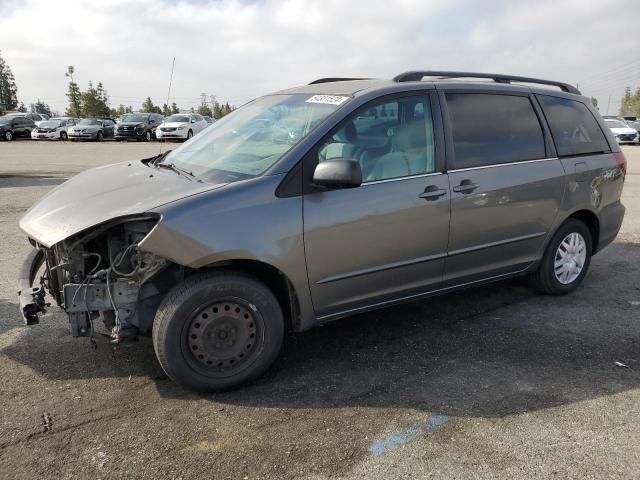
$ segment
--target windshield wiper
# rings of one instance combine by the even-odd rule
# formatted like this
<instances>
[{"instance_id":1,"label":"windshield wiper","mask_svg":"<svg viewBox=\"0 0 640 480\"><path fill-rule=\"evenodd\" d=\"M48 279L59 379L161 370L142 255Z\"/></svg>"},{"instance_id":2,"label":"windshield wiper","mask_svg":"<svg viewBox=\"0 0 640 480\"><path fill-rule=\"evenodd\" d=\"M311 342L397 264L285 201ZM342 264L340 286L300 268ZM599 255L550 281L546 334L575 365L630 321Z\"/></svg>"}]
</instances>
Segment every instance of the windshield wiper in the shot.
<instances>
[{"instance_id":1,"label":"windshield wiper","mask_svg":"<svg viewBox=\"0 0 640 480\"><path fill-rule=\"evenodd\" d=\"M158 163L154 165L158 168L163 168L172 170L181 175L184 176L190 180L196 179L193 173L176 166L175 164L171 163Z\"/></svg>"},{"instance_id":2,"label":"windshield wiper","mask_svg":"<svg viewBox=\"0 0 640 480\"><path fill-rule=\"evenodd\" d=\"M152 158L151 159L149 163L154 166L164 159L172 150L169 150L156 156Z\"/></svg>"}]
</instances>

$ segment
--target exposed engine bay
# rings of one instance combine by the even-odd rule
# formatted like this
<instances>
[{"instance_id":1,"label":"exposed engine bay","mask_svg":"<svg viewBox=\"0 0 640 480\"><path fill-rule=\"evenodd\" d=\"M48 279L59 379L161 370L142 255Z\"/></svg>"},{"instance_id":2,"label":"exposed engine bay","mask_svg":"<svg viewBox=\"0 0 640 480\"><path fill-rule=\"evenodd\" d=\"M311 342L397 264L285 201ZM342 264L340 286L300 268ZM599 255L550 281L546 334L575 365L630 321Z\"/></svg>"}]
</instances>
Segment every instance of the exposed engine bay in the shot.
<instances>
[{"instance_id":1,"label":"exposed engine bay","mask_svg":"<svg viewBox=\"0 0 640 480\"><path fill-rule=\"evenodd\" d=\"M72 336L91 336L95 330L93 322L102 321L109 332L112 340L117 342L150 332L156 310L165 292L184 276L183 268L151 253L143 251L138 245L159 220L154 216L146 216L109 222L68 238L49 248L41 248L45 271L40 280L41 287L29 288L34 301L23 306L24 319L29 323L29 313L37 323L37 312L44 312L44 291L46 290L68 314Z\"/></svg>"}]
</instances>

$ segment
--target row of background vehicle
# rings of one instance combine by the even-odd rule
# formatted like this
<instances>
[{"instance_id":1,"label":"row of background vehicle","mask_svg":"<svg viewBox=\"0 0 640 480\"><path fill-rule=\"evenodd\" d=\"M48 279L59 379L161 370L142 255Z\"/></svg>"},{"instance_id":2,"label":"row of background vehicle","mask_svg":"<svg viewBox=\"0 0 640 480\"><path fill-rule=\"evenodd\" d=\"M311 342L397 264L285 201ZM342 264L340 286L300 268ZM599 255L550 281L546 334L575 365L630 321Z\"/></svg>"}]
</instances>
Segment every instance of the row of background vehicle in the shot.
<instances>
[{"instance_id":1,"label":"row of background vehicle","mask_svg":"<svg viewBox=\"0 0 640 480\"><path fill-rule=\"evenodd\" d=\"M614 135L615 138L619 144L636 144L640 143L640 121L635 117L603 116L605 123L610 129Z\"/></svg>"},{"instance_id":2,"label":"row of background vehicle","mask_svg":"<svg viewBox=\"0 0 640 480\"><path fill-rule=\"evenodd\" d=\"M42 114L14 112L0 118L0 138L9 141L19 138L29 138L37 140L88 140L101 141L105 139L112 138L118 141L126 140L149 141L156 139L160 141L169 140L187 140L200 132L215 121L210 117L204 117L195 113L175 114L165 118L161 114L151 113L133 113L124 115L117 120L109 118L87 118L81 119L70 117L50 117Z\"/></svg>"}]
</instances>

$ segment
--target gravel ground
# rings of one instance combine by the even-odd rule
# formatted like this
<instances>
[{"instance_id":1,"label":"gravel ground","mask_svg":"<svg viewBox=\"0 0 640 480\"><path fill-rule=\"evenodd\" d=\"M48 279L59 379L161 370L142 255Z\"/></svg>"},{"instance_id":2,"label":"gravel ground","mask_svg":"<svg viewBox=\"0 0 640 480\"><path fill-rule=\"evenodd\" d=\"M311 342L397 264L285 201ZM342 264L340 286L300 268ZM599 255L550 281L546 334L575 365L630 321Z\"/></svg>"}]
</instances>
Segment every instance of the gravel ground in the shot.
<instances>
[{"instance_id":1,"label":"gravel ground","mask_svg":"<svg viewBox=\"0 0 640 480\"><path fill-rule=\"evenodd\" d=\"M569 297L555 298L536 295L523 280L505 282L353 317L288 338L279 361L264 378L241 390L220 395L197 395L169 382L157 363L149 339L115 347L100 339L94 350L87 339L72 339L65 316L55 306L33 327L22 326L15 294L18 265L29 247L15 223L32 203L68 176L91 166L154 155L159 149L159 143L77 144L21 141L0 144L0 234L3 248L0 276L0 478L213 478L217 479L434 478L639 478L640 453L640 147L624 148L630 165L623 199L628 209L623 230L615 243L595 257L583 286ZM617 360L630 368L615 366Z\"/></svg>"}]
</instances>

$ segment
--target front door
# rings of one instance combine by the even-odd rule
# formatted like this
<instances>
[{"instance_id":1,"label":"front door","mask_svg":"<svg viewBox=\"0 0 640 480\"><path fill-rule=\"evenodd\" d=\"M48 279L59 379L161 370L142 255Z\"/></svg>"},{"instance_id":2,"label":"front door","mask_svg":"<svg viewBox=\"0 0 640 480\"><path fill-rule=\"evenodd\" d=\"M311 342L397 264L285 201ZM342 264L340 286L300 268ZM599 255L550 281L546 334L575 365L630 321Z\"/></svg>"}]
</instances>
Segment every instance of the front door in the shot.
<instances>
[{"instance_id":1,"label":"front door","mask_svg":"<svg viewBox=\"0 0 640 480\"><path fill-rule=\"evenodd\" d=\"M564 170L560 162L550 150L549 142L529 94L498 94L458 92L445 93L450 151L448 162L451 191L451 222L449 246L444 279L445 286L469 282L522 270L534 261L558 212L564 188Z\"/></svg>"},{"instance_id":2,"label":"front door","mask_svg":"<svg viewBox=\"0 0 640 480\"><path fill-rule=\"evenodd\" d=\"M449 229L449 182L436 155L440 153L432 112L436 106L429 95L424 93L366 105L344 121L312 155L311 170L320 161L342 157L358 159L363 173L363 184L358 188L308 192L304 198L304 238L309 282L316 315L325 319L360 310L372 305L383 304L438 288L442 279Z\"/></svg>"}]
</instances>

